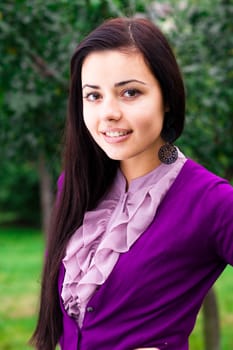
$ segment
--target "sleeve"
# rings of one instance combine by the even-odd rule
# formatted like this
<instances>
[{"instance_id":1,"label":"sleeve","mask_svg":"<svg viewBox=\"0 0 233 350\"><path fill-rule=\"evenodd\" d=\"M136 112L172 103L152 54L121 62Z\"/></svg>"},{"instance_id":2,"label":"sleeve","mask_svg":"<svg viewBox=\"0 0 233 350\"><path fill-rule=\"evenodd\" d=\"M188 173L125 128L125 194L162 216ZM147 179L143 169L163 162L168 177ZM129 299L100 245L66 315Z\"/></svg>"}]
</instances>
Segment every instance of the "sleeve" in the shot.
<instances>
[{"instance_id":1,"label":"sleeve","mask_svg":"<svg viewBox=\"0 0 233 350\"><path fill-rule=\"evenodd\" d=\"M213 222L214 222L214 229L216 240L215 238L216 249L219 256L228 264L233 265L233 188L228 182L218 184L214 198L212 196L212 201L215 201ZM216 202L216 198L218 199Z\"/></svg>"}]
</instances>

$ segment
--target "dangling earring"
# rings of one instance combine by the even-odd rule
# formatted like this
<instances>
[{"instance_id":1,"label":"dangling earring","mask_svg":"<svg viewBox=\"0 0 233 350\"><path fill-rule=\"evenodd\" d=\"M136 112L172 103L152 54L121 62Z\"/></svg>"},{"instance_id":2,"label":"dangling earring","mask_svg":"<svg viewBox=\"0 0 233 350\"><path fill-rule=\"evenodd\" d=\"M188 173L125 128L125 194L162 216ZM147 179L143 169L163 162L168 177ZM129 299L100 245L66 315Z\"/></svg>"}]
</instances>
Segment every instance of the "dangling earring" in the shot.
<instances>
[{"instance_id":1,"label":"dangling earring","mask_svg":"<svg viewBox=\"0 0 233 350\"><path fill-rule=\"evenodd\" d=\"M159 158L159 159L161 162L168 165L173 163L177 160L178 156L178 152L176 147L172 144L171 143L167 143L160 147L158 154Z\"/></svg>"}]
</instances>

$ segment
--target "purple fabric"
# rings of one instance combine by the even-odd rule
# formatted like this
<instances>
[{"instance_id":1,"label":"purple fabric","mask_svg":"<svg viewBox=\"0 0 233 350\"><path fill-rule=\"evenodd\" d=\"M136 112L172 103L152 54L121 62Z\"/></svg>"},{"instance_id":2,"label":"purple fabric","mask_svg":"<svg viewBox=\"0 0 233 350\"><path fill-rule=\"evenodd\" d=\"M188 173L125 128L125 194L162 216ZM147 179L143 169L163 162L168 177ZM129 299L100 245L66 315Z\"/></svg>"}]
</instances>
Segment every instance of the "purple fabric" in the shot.
<instances>
[{"instance_id":1,"label":"purple fabric","mask_svg":"<svg viewBox=\"0 0 233 350\"><path fill-rule=\"evenodd\" d=\"M175 163L168 165L162 164L147 174L131 181L126 193L126 181L120 169L111 188L97 206L95 210L86 212L83 221L83 225L76 230L71 239L66 250L66 255L63 261L66 273L63 284L62 295L64 306L69 315L76 318L81 327L88 302L98 287L103 284L110 274L116 263L121 253L126 253L151 223L156 213L158 206L171 186L184 164L186 160L183 154L179 151L179 157ZM143 221L141 216L143 212Z\"/></svg>"},{"instance_id":2,"label":"purple fabric","mask_svg":"<svg viewBox=\"0 0 233 350\"><path fill-rule=\"evenodd\" d=\"M80 328L75 320L66 314L61 301L61 306L63 313L63 334L61 338L61 350L67 350L123 350L147 347L157 347L162 350L188 350L188 337L194 325L196 317L204 297L209 289L224 269L227 263L233 265L233 188L224 180L217 177L192 161L188 159L160 205L153 221L146 231L139 237L130 250L121 255L108 278L94 294L88 303L82 327ZM65 267L61 266L59 281L59 293L61 293Z\"/></svg>"}]
</instances>

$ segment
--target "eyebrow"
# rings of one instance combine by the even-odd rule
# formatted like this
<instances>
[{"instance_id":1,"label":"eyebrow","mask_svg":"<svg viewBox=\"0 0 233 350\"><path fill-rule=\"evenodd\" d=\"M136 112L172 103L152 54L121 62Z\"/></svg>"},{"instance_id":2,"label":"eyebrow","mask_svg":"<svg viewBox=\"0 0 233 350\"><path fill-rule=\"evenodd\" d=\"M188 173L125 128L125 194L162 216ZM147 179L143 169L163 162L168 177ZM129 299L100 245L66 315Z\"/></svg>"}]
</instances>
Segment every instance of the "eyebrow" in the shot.
<instances>
[{"instance_id":1,"label":"eyebrow","mask_svg":"<svg viewBox=\"0 0 233 350\"><path fill-rule=\"evenodd\" d=\"M146 85L146 83L142 81L136 79L132 79L130 80L122 81L114 84L114 87L118 87L123 86L130 83L134 82L139 83L145 85ZM87 87L95 89L100 89L100 86L96 85L86 84L81 88L83 89Z\"/></svg>"}]
</instances>

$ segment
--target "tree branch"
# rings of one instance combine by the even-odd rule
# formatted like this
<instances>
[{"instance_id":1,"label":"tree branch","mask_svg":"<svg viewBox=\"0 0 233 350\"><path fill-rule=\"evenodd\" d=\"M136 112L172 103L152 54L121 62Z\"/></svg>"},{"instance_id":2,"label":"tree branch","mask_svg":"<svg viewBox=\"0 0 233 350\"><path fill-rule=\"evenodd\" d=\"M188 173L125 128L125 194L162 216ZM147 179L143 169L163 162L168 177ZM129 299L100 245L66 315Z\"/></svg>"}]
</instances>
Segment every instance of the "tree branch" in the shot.
<instances>
[{"instance_id":1,"label":"tree branch","mask_svg":"<svg viewBox=\"0 0 233 350\"><path fill-rule=\"evenodd\" d=\"M43 58L36 54L32 52L29 52L29 56L31 57L32 61L34 67L43 78L51 78L57 81L66 89L68 88L68 82L60 76L60 74L51 68L50 68L48 64Z\"/></svg>"}]
</instances>

